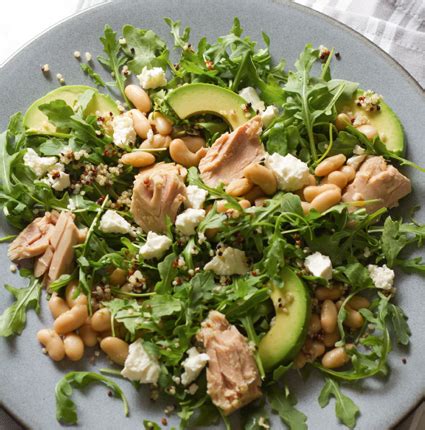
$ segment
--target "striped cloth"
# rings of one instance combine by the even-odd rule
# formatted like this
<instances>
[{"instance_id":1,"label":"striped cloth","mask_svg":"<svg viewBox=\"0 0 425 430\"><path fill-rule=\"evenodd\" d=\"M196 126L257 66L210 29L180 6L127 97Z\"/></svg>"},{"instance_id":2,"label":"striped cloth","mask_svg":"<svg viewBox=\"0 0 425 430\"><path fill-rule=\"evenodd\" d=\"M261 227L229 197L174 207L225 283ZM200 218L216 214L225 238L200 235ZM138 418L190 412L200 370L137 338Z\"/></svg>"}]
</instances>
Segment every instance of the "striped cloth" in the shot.
<instances>
[{"instance_id":1,"label":"striped cloth","mask_svg":"<svg viewBox=\"0 0 425 430\"><path fill-rule=\"evenodd\" d=\"M379 46L403 66L419 83L424 89L425 85L425 0L292 0L295 2L311 8L330 16L352 28L366 37Z\"/></svg>"}]
</instances>

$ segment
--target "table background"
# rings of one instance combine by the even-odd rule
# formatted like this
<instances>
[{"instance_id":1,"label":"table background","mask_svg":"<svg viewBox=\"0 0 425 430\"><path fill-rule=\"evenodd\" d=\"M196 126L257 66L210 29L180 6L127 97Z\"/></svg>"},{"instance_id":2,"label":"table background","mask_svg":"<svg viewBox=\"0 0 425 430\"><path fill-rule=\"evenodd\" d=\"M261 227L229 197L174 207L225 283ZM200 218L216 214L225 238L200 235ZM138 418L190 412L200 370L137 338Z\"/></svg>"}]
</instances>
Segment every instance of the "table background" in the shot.
<instances>
[{"instance_id":1,"label":"table background","mask_svg":"<svg viewBox=\"0 0 425 430\"><path fill-rule=\"evenodd\" d=\"M310 7L335 18L353 28L377 44L408 70L421 86L425 88L425 0L296 0L297 3ZM111 0L39 0L35 1L21 0L15 0L11 2L2 2L0 17L0 66L21 47L53 25L65 19L71 15L91 7ZM397 426L397 430L420 430L425 428L425 403L421 404L417 410L408 416L404 422ZM0 409L0 430L22 430L21 426L14 421L6 412Z\"/></svg>"}]
</instances>

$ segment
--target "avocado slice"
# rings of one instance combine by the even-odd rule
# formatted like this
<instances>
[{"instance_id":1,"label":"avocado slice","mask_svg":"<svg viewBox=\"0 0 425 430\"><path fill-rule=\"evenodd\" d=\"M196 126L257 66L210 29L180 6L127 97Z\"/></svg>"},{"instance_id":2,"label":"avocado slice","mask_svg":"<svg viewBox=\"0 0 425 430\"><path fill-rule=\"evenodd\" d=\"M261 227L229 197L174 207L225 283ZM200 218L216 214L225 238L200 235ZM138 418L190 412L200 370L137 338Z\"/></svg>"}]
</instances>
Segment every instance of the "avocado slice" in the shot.
<instances>
[{"instance_id":1,"label":"avocado slice","mask_svg":"<svg viewBox=\"0 0 425 430\"><path fill-rule=\"evenodd\" d=\"M358 114L368 117L369 123L377 129L381 140L389 150L399 155L403 154L405 150L405 141L403 127L398 117L392 109L383 101L379 102L380 110L378 111L369 112L358 106L357 106L355 101L365 90L358 89L354 94L352 99L347 103L340 103L343 112L352 112L354 115Z\"/></svg>"},{"instance_id":2,"label":"avocado slice","mask_svg":"<svg viewBox=\"0 0 425 430\"><path fill-rule=\"evenodd\" d=\"M265 370L269 371L278 365L287 363L293 359L299 351L304 343L306 337L310 315L310 298L308 290L301 279L290 269L285 267L280 274L284 284L283 289L271 284L272 289L271 298L273 302L276 314L274 324L267 333L261 340L258 349L259 355L261 359ZM292 295L293 301L285 305L287 312L283 312L279 307L279 299L285 301L288 293Z\"/></svg>"},{"instance_id":3,"label":"avocado slice","mask_svg":"<svg viewBox=\"0 0 425 430\"><path fill-rule=\"evenodd\" d=\"M24 126L32 131L49 132L55 132L56 128L49 122L45 114L41 112L38 108L40 105L48 103L58 99L63 100L72 107L75 105L79 98L85 91L90 90L95 91L95 95L88 105L84 113L85 115L94 114L98 111L103 112L111 112L115 115L119 114L118 108L116 103L110 96L100 93L95 89L89 86L81 85L68 85L57 88L37 100L29 107L24 116L23 121Z\"/></svg>"},{"instance_id":4,"label":"avocado slice","mask_svg":"<svg viewBox=\"0 0 425 430\"><path fill-rule=\"evenodd\" d=\"M167 97L168 103L180 119L185 119L193 115L207 113L216 115L221 117L234 129L247 122L252 117L252 111L244 109L247 101L237 94L230 90L216 85L204 83L193 83L184 85L171 91Z\"/></svg>"}]
</instances>

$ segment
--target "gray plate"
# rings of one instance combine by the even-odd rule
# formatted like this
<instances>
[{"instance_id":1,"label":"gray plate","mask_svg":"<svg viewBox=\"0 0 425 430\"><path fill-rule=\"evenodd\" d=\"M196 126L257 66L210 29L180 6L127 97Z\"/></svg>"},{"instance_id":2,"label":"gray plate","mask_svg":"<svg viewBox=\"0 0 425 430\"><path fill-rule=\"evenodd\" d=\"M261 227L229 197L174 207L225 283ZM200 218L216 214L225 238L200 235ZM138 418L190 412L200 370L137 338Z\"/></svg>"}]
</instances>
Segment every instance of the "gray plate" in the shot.
<instances>
[{"instance_id":1,"label":"gray plate","mask_svg":"<svg viewBox=\"0 0 425 430\"><path fill-rule=\"evenodd\" d=\"M357 34L321 15L287 3L244 0L203 0L157 0L153 2L131 0L97 7L64 22L42 35L19 52L0 71L0 127L4 128L10 115L16 111L23 110L34 100L57 86L54 76L59 72L63 74L68 84L90 83L82 74L72 54L74 50L89 51L97 55L101 49L99 38L106 23L119 30L125 23L152 29L171 43L163 18L169 16L191 26L193 41L204 35L213 38L228 32L234 16L239 16L246 33L261 41L261 31L266 31L271 38L272 53L277 56L284 56L290 66L307 41L316 45L335 46L343 58L334 62L333 76L360 82L363 88L371 88L382 94L400 117L405 127L408 140L408 157L418 163L425 164L423 138L424 134L425 102L422 90L402 68L376 47ZM398 280L398 301L407 312L412 332L411 347L407 350L397 350L391 354L391 377L386 381L376 379L344 389L360 407L362 414L358 422L358 429L381 430L396 424L424 395L425 379L424 365L425 335L423 313L425 290L419 277L399 275ZM69 370L95 370L108 364L99 362L94 366L87 362L55 364L43 355L35 337L37 330L53 322L45 303L39 319L32 311L29 315L28 326L20 338L0 341L0 356L1 370L0 399L4 406L29 427L36 429L50 429L61 428L55 419L54 387L57 381ZM131 414L129 419L124 419L120 401L108 398L104 387L90 387L82 393L75 393L82 429L141 428L142 419L150 418L157 421L164 416L163 405L152 404L145 389L136 392L129 383L119 381L129 399ZM321 385L320 379L315 374L305 384L297 375L293 375L290 382L299 399L299 408L307 415L310 429L328 429L340 427L335 417L333 403L322 411L316 402ZM415 171L408 171L415 185L413 194L403 202L403 209L418 204L425 195L425 178ZM3 244L0 250L3 263L1 271L2 281L20 286L25 284L18 276L10 274L6 251L7 245ZM50 63L53 79L45 79L40 71L40 64ZM0 289L0 311L11 303L7 292ZM2 235L11 232L4 219L0 219ZM424 222L425 215L422 209L416 217ZM283 428L277 419L273 428ZM407 358L407 364L402 364L403 357Z\"/></svg>"}]
</instances>

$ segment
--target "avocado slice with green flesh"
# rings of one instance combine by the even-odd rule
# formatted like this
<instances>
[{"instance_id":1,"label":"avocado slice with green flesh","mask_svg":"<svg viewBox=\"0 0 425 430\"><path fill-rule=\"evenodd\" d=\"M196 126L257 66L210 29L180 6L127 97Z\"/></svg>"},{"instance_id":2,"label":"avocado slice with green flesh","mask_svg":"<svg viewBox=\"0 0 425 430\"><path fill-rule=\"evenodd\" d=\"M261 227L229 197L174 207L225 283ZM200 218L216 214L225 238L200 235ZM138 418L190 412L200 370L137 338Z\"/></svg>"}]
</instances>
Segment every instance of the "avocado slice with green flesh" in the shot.
<instances>
[{"instance_id":1,"label":"avocado slice with green flesh","mask_svg":"<svg viewBox=\"0 0 425 430\"><path fill-rule=\"evenodd\" d=\"M258 349L259 355L265 370L270 371L278 365L287 363L293 359L299 351L304 343L306 337L311 310L310 309L310 296L308 291L302 280L289 268L284 268L281 273L281 277L284 283L283 289L271 284L272 291L271 296L274 306L276 314L274 324L267 333L261 340ZM285 300L288 293L292 295L293 301L285 305L287 312L283 312L279 307L279 298Z\"/></svg>"},{"instance_id":2,"label":"avocado slice with green flesh","mask_svg":"<svg viewBox=\"0 0 425 430\"><path fill-rule=\"evenodd\" d=\"M216 85L203 83L193 83L184 85L171 91L167 97L168 103L180 119L185 119L193 115L207 113L216 115L221 117L234 129L247 122L252 115L251 110L247 111L242 108L246 105L246 100L237 94L230 90Z\"/></svg>"},{"instance_id":3,"label":"avocado slice with green flesh","mask_svg":"<svg viewBox=\"0 0 425 430\"><path fill-rule=\"evenodd\" d=\"M35 101L28 109L23 118L23 123L26 128L42 132L55 132L56 128L52 124L48 122L47 116L39 110L39 106L46 104L55 100L63 100L72 107L75 105L81 95L88 90L94 90L95 94L85 110L85 115L94 114L98 111L103 112L111 112L115 115L119 115L119 111L115 102L110 96L100 93L96 89L89 86L81 85L67 85L58 88L52 91Z\"/></svg>"},{"instance_id":4,"label":"avocado slice with green flesh","mask_svg":"<svg viewBox=\"0 0 425 430\"><path fill-rule=\"evenodd\" d=\"M378 111L369 112L358 106L355 101L364 91L362 90L357 90L354 94L353 99L345 103L343 101L339 103L340 108L339 111L348 112L352 112L354 115L359 114L367 117L369 121L370 125L374 126L378 131L381 141L386 145L387 149L400 155L404 154L405 148L405 141L403 127L398 117L392 109L383 101L379 102L380 110Z\"/></svg>"}]
</instances>

